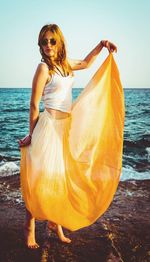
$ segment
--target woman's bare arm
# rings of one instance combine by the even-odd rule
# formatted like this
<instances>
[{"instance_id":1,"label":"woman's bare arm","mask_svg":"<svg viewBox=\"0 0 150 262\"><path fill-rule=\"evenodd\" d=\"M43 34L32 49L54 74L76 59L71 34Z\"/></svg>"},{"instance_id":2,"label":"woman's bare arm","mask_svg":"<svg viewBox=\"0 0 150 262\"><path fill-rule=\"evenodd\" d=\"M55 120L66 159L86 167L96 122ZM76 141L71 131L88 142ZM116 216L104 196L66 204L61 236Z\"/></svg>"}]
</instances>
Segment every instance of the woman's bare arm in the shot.
<instances>
[{"instance_id":1,"label":"woman's bare arm","mask_svg":"<svg viewBox=\"0 0 150 262\"><path fill-rule=\"evenodd\" d=\"M98 54L99 54L103 47L101 43L101 42L82 60L80 60L72 59L68 58L68 61L73 71L74 70L79 70L88 68L94 61L96 58Z\"/></svg>"},{"instance_id":2,"label":"woman's bare arm","mask_svg":"<svg viewBox=\"0 0 150 262\"><path fill-rule=\"evenodd\" d=\"M39 105L44 87L47 81L49 75L48 74L48 69L46 65L44 64L39 64L35 73L32 84L32 92L30 102L30 131L29 131L31 136L33 131L33 130L38 120L39 114Z\"/></svg>"},{"instance_id":3,"label":"woman's bare arm","mask_svg":"<svg viewBox=\"0 0 150 262\"><path fill-rule=\"evenodd\" d=\"M30 102L30 125L29 130L30 128L30 134L19 140L18 141L20 147L22 147L30 145L31 141L31 138L33 130L38 120L39 114L39 105L43 90L46 83L49 78L48 69L46 65L44 64L39 64L35 73L32 84L32 92Z\"/></svg>"},{"instance_id":4,"label":"woman's bare arm","mask_svg":"<svg viewBox=\"0 0 150 262\"><path fill-rule=\"evenodd\" d=\"M82 60L77 60L68 58L68 61L73 71L74 70L79 70L88 68L95 60L98 55L104 46L105 47L107 48L109 52L117 51L117 47L112 43L106 40L102 40L86 57Z\"/></svg>"}]
</instances>

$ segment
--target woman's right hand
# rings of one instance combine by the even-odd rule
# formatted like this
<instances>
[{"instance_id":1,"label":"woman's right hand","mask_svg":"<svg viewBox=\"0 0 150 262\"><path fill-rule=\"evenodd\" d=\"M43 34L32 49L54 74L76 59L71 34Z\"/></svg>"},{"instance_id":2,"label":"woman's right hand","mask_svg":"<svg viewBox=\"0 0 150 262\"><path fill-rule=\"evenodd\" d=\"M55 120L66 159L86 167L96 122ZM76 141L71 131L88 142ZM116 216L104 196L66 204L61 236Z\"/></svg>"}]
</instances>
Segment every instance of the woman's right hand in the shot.
<instances>
[{"instance_id":1,"label":"woman's right hand","mask_svg":"<svg viewBox=\"0 0 150 262\"><path fill-rule=\"evenodd\" d=\"M23 138L19 140L18 141L20 147L22 147L27 146L31 144L31 135L28 135Z\"/></svg>"}]
</instances>

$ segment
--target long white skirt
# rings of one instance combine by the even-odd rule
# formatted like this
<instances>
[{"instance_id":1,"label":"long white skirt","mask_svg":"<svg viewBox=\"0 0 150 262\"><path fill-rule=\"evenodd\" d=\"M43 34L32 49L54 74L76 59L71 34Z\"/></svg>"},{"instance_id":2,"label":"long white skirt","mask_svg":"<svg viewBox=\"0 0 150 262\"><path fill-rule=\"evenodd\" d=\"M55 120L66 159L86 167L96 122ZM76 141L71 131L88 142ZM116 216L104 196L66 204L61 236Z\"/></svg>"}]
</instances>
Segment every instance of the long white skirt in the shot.
<instances>
[{"instance_id":1,"label":"long white skirt","mask_svg":"<svg viewBox=\"0 0 150 262\"><path fill-rule=\"evenodd\" d=\"M91 224L97 220L107 209L112 201L118 185L121 172L122 164L123 133L124 121L124 98L123 91L119 77L119 73L112 54L110 54L77 99L73 104L71 113L66 119L55 119L46 109L40 114L39 119L34 129L32 137L31 145L21 148L21 160L20 164L21 176L21 188L26 207L36 219L43 220L49 220L61 225L73 231Z\"/></svg>"}]
</instances>

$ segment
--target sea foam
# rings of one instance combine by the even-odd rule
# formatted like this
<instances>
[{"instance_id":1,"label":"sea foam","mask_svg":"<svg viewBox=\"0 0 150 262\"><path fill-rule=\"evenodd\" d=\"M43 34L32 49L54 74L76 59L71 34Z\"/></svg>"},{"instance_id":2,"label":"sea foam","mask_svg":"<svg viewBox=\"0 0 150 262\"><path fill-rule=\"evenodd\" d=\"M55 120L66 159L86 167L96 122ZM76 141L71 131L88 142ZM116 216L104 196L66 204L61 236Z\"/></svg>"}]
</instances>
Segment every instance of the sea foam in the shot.
<instances>
[{"instance_id":1,"label":"sea foam","mask_svg":"<svg viewBox=\"0 0 150 262\"><path fill-rule=\"evenodd\" d=\"M19 173L20 171L19 167L13 162L5 162L4 164L0 166L0 177L2 177L11 176Z\"/></svg>"}]
</instances>

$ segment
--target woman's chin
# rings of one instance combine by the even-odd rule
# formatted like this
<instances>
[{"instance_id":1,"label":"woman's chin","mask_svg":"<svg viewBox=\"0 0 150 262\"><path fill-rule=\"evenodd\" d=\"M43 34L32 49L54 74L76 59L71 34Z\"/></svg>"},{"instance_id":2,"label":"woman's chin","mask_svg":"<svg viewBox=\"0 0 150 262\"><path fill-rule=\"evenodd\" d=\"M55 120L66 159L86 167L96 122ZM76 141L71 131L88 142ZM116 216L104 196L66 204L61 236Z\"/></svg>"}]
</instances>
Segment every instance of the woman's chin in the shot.
<instances>
[{"instance_id":1,"label":"woman's chin","mask_svg":"<svg viewBox=\"0 0 150 262\"><path fill-rule=\"evenodd\" d=\"M52 50L48 51L47 50L47 55L52 56L50 57L55 56L55 52Z\"/></svg>"},{"instance_id":2,"label":"woman's chin","mask_svg":"<svg viewBox=\"0 0 150 262\"><path fill-rule=\"evenodd\" d=\"M49 52L45 52L45 54L49 57L53 59L54 57L55 59L55 53L51 51Z\"/></svg>"}]
</instances>

